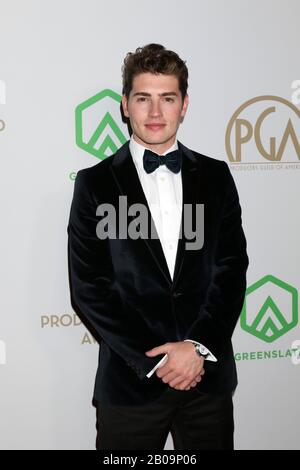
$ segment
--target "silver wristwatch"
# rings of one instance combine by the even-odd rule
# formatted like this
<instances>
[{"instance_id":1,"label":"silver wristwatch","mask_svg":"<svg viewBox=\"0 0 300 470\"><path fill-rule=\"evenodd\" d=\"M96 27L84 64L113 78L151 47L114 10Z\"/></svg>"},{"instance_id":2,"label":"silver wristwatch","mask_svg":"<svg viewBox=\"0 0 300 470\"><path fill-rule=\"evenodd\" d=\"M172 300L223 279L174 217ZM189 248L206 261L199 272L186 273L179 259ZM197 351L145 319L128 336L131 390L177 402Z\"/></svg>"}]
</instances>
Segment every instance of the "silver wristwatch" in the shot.
<instances>
[{"instance_id":1,"label":"silver wristwatch","mask_svg":"<svg viewBox=\"0 0 300 470\"><path fill-rule=\"evenodd\" d=\"M196 352L200 357L204 357L205 358L209 355L209 351L202 345L201 345L194 343L195 348Z\"/></svg>"}]
</instances>

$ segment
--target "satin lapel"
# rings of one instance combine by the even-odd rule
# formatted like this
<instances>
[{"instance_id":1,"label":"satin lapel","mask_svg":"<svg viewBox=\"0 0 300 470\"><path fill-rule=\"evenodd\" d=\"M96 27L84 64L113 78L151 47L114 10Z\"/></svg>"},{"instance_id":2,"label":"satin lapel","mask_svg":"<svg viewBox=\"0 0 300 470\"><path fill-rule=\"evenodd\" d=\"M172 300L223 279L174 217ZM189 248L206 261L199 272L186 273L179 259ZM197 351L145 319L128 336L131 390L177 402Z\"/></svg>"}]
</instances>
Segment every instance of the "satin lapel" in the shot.
<instances>
[{"instance_id":1,"label":"satin lapel","mask_svg":"<svg viewBox=\"0 0 300 470\"><path fill-rule=\"evenodd\" d=\"M128 142L120 148L114 156L111 168L112 173L118 187L121 195L127 196L127 206L138 203L146 206L149 216L149 231L151 226L150 221L156 233L156 238L143 238L156 264L170 286L172 281L164 254L162 246L156 231L155 224L153 219L142 187L139 178L136 168L129 150L129 144Z\"/></svg>"},{"instance_id":2,"label":"satin lapel","mask_svg":"<svg viewBox=\"0 0 300 470\"><path fill-rule=\"evenodd\" d=\"M182 203L181 234L178 241L177 252L173 280L173 288L174 288L179 278L184 258L184 255L186 250L185 245L188 240L186 239L183 227L182 226L184 214L184 208L186 204L193 204L201 202L200 197L200 163L189 149L178 142L178 146L182 156Z\"/></svg>"}]
</instances>

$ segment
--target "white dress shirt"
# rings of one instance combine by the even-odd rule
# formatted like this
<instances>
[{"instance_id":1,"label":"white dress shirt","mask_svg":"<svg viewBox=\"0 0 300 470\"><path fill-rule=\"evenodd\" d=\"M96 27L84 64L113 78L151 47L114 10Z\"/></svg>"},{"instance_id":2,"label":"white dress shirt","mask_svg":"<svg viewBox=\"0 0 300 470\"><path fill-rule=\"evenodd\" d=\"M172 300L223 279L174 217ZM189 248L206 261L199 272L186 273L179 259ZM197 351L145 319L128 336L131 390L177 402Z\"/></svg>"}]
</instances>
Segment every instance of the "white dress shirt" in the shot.
<instances>
[{"instance_id":1,"label":"white dress shirt","mask_svg":"<svg viewBox=\"0 0 300 470\"><path fill-rule=\"evenodd\" d=\"M182 204L182 186L181 171L178 173L174 173L167 168L166 165L160 165L156 170L149 174L145 172L143 165L143 158L145 147L135 141L132 135L129 145L131 155L134 163L156 228L163 250L169 270L171 278L173 278L181 220ZM155 370L166 362L168 355L166 354L146 376L151 377ZM204 359L216 362L217 360L210 351L206 349L208 356ZM163 155L170 152L179 149L176 141ZM193 340L184 340L199 344L201 344Z\"/></svg>"}]
</instances>

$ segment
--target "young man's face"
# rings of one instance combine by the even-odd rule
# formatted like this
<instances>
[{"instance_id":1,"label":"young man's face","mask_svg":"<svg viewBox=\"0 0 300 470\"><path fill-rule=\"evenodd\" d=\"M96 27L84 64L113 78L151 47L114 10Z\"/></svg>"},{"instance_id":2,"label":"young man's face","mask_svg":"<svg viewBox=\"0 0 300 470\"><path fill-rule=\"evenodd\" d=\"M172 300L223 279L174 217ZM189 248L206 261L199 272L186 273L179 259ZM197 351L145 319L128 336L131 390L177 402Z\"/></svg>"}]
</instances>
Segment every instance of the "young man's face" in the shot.
<instances>
[{"instance_id":1,"label":"young man's face","mask_svg":"<svg viewBox=\"0 0 300 470\"><path fill-rule=\"evenodd\" d=\"M176 137L176 133L181 121L185 114L188 106L188 96L182 99L177 76L169 75L146 73L142 73L134 77L132 87L128 99L123 95L122 103L125 116L129 118L133 133L134 139L139 143L159 154L164 153L174 142Z\"/></svg>"}]
</instances>

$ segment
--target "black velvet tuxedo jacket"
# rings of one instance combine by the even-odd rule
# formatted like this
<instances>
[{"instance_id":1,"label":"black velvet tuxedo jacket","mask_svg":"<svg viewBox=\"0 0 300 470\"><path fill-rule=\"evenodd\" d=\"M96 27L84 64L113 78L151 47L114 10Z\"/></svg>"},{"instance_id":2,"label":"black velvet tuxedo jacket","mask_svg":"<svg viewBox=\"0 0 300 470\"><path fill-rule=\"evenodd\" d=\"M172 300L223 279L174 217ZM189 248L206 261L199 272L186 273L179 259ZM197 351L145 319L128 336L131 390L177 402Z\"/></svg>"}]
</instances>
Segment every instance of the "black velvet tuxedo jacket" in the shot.
<instances>
[{"instance_id":1,"label":"black velvet tuxedo jacket","mask_svg":"<svg viewBox=\"0 0 300 470\"><path fill-rule=\"evenodd\" d=\"M242 227L239 199L233 179L226 163L197 153L178 143L182 158L182 176L183 204L204 204L204 243L202 248L197 250L187 250L184 229L178 243L174 277L171 278L159 238L122 239L117 237L102 239L97 237L96 226L101 218L95 214L97 207L104 203L113 204L118 214L119 196L127 196L128 207L135 203L142 203L148 208L149 222L153 221L127 142L112 156L92 167L79 171L76 179L68 226L68 245L69 275L72 306L100 344L98 368L93 399L107 405L142 405L158 398L169 386L154 374L148 379L146 375L164 355L148 358L145 351L165 343L193 339L205 345L218 358L217 362L205 361L205 375L197 387L199 393L218 394L232 392L237 384L236 367L232 349L231 338L243 304L246 286L246 273L248 262L245 237ZM135 218L128 216L128 224Z\"/></svg>"}]
</instances>

